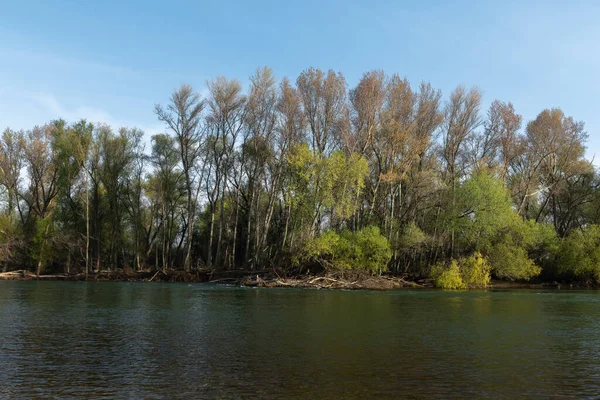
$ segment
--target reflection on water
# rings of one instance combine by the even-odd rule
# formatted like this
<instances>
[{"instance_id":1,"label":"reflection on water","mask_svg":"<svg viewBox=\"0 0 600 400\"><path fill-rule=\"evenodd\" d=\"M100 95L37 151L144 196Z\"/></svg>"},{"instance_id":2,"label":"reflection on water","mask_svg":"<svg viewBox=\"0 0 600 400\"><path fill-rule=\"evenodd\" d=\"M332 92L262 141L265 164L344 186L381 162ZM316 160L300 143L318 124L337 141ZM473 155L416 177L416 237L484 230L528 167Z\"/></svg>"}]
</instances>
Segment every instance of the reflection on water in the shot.
<instances>
[{"instance_id":1,"label":"reflection on water","mask_svg":"<svg viewBox=\"0 0 600 400\"><path fill-rule=\"evenodd\" d=\"M430 291L368 292L232 288L201 285L118 283L46 282L0 282L0 398L21 397L216 398L220 397L351 398L445 397L506 398L579 398L600 395L600 292L541 292L527 291L454 293Z\"/></svg>"}]
</instances>

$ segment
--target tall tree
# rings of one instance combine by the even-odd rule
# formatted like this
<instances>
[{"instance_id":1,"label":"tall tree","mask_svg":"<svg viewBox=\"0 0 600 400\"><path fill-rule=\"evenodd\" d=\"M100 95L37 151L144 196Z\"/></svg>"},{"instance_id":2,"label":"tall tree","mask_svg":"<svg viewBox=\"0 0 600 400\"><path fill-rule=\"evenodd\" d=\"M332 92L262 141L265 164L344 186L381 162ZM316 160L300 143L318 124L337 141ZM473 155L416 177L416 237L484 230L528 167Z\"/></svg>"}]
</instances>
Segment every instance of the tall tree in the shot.
<instances>
[{"instance_id":1,"label":"tall tree","mask_svg":"<svg viewBox=\"0 0 600 400\"><path fill-rule=\"evenodd\" d=\"M234 160L235 148L238 143L238 138L243 126L246 98L242 93L241 84L236 80L229 80L223 77L219 77L208 84L210 95L208 103L209 107L209 113L207 119L207 123L211 131L210 152L213 158L214 188L209 195L211 204L211 224L208 251L209 255L208 260L209 265L215 264L218 268L223 261L227 261L227 257L222 260L222 252L223 236L225 225L225 199L229 181L233 175L232 169ZM214 226L217 201L219 209L218 232L215 256L212 260L212 245L214 238Z\"/></svg>"},{"instance_id":2,"label":"tall tree","mask_svg":"<svg viewBox=\"0 0 600 400\"><path fill-rule=\"evenodd\" d=\"M196 200L194 196L196 182L193 175L194 167L198 159L204 138L205 130L202 124L202 114L205 104L200 95L194 91L190 85L183 85L173 93L166 109L159 105L155 105L155 111L160 121L164 122L177 138L183 173L185 178L187 201L187 242L184 269L189 272L191 265L191 249L196 206Z\"/></svg>"}]
</instances>

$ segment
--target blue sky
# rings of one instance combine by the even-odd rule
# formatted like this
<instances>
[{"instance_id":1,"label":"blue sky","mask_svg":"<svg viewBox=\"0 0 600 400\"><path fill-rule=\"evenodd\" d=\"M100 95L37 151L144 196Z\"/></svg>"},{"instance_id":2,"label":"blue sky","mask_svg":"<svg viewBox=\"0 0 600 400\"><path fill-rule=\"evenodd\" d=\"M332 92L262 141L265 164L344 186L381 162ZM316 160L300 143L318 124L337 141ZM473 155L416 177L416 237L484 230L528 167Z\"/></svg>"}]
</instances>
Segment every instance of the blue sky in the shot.
<instances>
[{"instance_id":1,"label":"blue sky","mask_svg":"<svg viewBox=\"0 0 600 400\"><path fill-rule=\"evenodd\" d=\"M244 85L255 68L264 65L272 67L278 77L286 76L294 80L301 71L310 66L342 72L352 88L365 70L378 69L405 76L415 85L426 79L447 96L456 85L476 86L483 90L485 108L495 99L512 102L526 120L533 119L543 108L561 107L565 113L585 122L589 135L588 156L600 155L600 1L342 1L176 1L83 1L79 0L15 1L0 0L0 128L29 128L58 117L73 120L83 117L116 125L136 126L152 134L163 129L153 113L153 104L166 102L172 90L184 82L192 84L199 91L204 91L206 81L220 75L240 79Z\"/></svg>"}]
</instances>

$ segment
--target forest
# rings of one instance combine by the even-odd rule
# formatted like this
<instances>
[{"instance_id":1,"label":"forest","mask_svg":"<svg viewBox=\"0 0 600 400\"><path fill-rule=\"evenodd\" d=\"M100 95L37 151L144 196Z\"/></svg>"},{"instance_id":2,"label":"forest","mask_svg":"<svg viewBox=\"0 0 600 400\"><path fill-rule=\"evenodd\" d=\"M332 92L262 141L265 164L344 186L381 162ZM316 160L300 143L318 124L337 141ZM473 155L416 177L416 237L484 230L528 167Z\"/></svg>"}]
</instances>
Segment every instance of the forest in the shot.
<instances>
[{"instance_id":1,"label":"forest","mask_svg":"<svg viewBox=\"0 0 600 400\"><path fill-rule=\"evenodd\" d=\"M557 108L544 109L532 120L526 122L510 102L497 100L483 110L481 90L460 86L445 96L426 81L415 87L407 79L378 70L365 73L355 87L349 87L342 74L308 67L294 81L276 78L271 68L261 67L252 74L245 90L239 80L220 77L208 82L205 96L184 84L154 107L155 116L164 126L164 132L150 137L135 127L112 127L99 122L55 120L27 130L4 129L0 143L0 264L3 271L27 269L35 273L92 273L102 270L262 271L273 270L291 274L338 273L388 274L416 278L430 277L437 286L452 288L484 285L492 278L514 281L553 280L600 284L600 177L592 162L584 157L587 134L582 123Z\"/></svg>"}]
</instances>

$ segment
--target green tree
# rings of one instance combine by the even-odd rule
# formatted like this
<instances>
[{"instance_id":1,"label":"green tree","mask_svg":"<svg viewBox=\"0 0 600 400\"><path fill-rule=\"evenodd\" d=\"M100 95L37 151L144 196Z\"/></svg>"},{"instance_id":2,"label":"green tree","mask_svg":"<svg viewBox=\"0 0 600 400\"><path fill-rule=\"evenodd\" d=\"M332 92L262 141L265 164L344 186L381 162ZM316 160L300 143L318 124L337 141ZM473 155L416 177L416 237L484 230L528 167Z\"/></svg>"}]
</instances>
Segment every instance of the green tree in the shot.
<instances>
[{"instance_id":1,"label":"green tree","mask_svg":"<svg viewBox=\"0 0 600 400\"><path fill-rule=\"evenodd\" d=\"M317 237L308 240L300 250L300 254L296 259L296 263L319 263L325 270L342 272L346 271L367 272L374 274L380 274L386 271L392 254L388 240L380 233L379 228L371 226L355 232L344 230L339 234L334 231L328 231Z\"/></svg>"},{"instance_id":2,"label":"green tree","mask_svg":"<svg viewBox=\"0 0 600 400\"><path fill-rule=\"evenodd\" d=\"M512 205L510 195L500 179L494 177L483 171L476 173L460 185L457 190L457 208L451 217L449 222L452 230L456 232L457 237L456 244L461 253L479 251L489 258L494 273L498 278L513 279L529 279L540 274L541 270L529 257L528 248L535 244L528 229L532 226L526 224L519 218Z\"/></svg>"},{"instance_id":3,"label":"green tree","mask_svg":"<svg viewBox=\"0 0 600 400\"><path fill-rule=\"evenodd\" d=\"M591 283L600 283L600 225L591 225L587 227L572 231L561 243L558 259L559 271L564 277L581 279Z\"/></svg>"}]
</instances>

